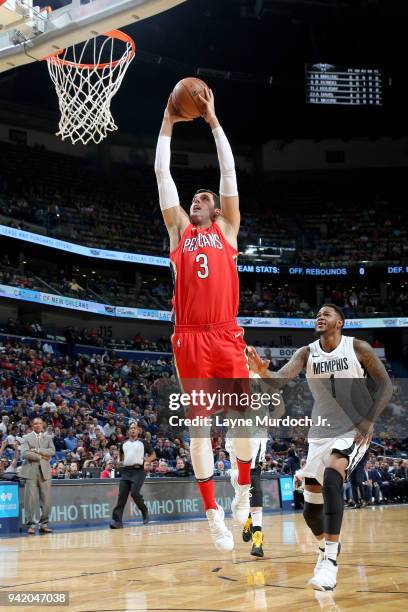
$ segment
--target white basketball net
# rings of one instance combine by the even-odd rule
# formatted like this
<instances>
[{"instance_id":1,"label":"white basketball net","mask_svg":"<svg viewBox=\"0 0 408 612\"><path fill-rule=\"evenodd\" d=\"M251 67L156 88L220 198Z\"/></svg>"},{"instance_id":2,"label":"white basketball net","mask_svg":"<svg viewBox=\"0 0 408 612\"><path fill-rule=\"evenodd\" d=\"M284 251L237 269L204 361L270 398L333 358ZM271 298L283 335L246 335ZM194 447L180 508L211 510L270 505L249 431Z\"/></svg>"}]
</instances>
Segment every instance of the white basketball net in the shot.
<instances>
[{"instance_id":1,"label":"white basketball net","mask_svg":"<svg viewBox=\"0 0 408 612\"><path fill-rule=\"evenodd\" d=\"M74 144L80 141L85 144L92 140L96 143L101 142L111 131L118 130L110 110L111 101L121 85L124 76L134 56L134 42L121 32L114 31L107 34L101 43L101 35L78 45L68 48L56 55L47 58L49 73L56 87L61 115L57 135L69 140ZM84 63L90 59L93 63Z\"/></svg>"}]
</instances>

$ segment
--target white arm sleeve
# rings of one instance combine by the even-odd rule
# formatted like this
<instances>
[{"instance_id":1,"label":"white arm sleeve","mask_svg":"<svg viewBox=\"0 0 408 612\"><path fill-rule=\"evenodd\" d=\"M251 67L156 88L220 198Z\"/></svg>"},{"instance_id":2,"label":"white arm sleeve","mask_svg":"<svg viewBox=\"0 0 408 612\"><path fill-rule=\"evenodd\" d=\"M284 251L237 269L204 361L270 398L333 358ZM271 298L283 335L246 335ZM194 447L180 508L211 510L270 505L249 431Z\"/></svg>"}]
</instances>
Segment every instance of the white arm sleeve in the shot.
<instances>
[{"instance_id":1,"label":"white arm sleeve","mask_svg":"<svg viewBox=\"0 0 408 612\"><path fill-rule=\"evenodd\" d=\"M170 172L170 161L171 155L170 146L171 138L168 136L159 136L156 150L155 167L155 172L158 186L160 207L162 211L180 205L177 189Z\"/></svg>"},{"instance_id":2,"label":"white arm sleeve","mask_svg":"<svg viewBox=\"0 0 408 612\"><path fill-rule=\"evenodd\" d=\"M220 189L220 195L229 197L238 195L238 191L237 184L234 159L231 147L225 134L222 127L216 127L212 132L215 140L220 167L221 172Z\"/></svg>"}]
</instances>

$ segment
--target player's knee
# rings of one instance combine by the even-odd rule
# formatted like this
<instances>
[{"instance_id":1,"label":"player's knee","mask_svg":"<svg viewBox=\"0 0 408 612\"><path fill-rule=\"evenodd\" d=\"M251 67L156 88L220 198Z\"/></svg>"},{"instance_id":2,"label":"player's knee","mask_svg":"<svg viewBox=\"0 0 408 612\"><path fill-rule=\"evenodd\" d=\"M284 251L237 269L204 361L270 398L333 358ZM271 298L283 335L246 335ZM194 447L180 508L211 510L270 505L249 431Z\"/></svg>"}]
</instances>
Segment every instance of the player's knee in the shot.
<instances>
[{"instance_id":1,"label":"player's knee","mask_svg":"<svg viewBox=\"0 0 408 612\"><path fill-rule=\"evenodd\" d=\"M315 536L320 536L323 532L323 495L320 493L312 493L304 490L304 503L303 516L307 525Z\"/></svg>"},{"instance_id":2,"label":"player's knee","mask_svg":"<svg viewBox=\"0 0 408 612\"><path fill-rule=\"evenodd\" d=\"M325 512L328 514L335 514L339 512L339 502L342 509L343 505L343 476L335 469L329 467L324 470L323 487L323 495L325 507Z\"/></svg>"},{"instance_id":3,"label":"player's knee","mask_svg":"<svg viewBox=\"0 0 408 612\"><path fill-rule=\"evenodd\" d=\"M233 451L238 461L248 462L252 460L252 456L253 452L251 438L247 437L232 438Z\"/></svg>"},{"instance_id":4,"label":"player's knee","mask_svg":"<svg viewBox=\"0 0 408 612\"><path fill-rule=\"evenodd\" d=\"M349 460L348 456L343 453L343 452L336 449L333 449L330 456L328 467L333 469L340 473L344 479L346 475L346 472Z\"/></svg>"},{"instance_id":5,"label":"player's knee","mask_svg":"<svg viewBox=\"0 0 408 612\"><path fill-rule=\"evenodd\" d=\"M328 534L337 535L340 533L342 522L344 506L343 497L343 477L337 470L327 466L324 473L323 484L324 510L324 532Z\"/></svg>"}]
</instances>

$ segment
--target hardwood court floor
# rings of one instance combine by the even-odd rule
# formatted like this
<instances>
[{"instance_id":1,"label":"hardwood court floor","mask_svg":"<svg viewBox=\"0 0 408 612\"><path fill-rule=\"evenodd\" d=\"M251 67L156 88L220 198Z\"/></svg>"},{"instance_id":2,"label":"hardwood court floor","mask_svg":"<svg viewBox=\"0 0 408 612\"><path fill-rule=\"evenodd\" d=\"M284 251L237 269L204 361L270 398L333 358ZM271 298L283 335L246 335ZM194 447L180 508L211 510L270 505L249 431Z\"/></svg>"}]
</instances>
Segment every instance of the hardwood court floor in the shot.
<instances>
[{"instance_id":1,"label":"hardwood court floor","mask_svg":"<svg viewBox=\"0 0 408 612\"><path fill-rule=\"evenodd\" d=\"M135 526L115 531L106 529L57 533L47 536L24 537L0 540L0 590L66 590L70 592L70 610L84 612L122 611L153 612L260 612L275 610L289 612L319 610L338 612L367 610L392 612L408 610L408 505L346 511L337 588L333 596L304 588L315 563L315 546L300 514L269 515L265 520L265 558L257 561L249 555L249 545L242 542L239 526L233 528L236 546L232 553L219 554L212 546L205 521L164 525ZM23 609L57 611L67 607L37 607Z\"/></svg>"}]
</instances>

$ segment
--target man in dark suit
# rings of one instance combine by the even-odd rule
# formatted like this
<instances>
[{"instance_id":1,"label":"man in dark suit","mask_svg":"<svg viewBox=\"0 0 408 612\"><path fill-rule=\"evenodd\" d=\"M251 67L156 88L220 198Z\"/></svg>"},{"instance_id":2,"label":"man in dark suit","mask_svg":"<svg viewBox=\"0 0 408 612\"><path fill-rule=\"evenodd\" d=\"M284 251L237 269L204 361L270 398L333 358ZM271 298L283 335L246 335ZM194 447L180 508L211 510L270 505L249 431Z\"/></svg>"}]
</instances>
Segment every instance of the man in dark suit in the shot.
<instances>
[{"instance_id":1,"label":"man in dark suit","mask_svg":"<svg viewBox=\"0 0 408 612\"><path fill-rule=\"evenodd\" d=\"M394 474L389 471L389 465L387 461L383 460L380 464L380 470L382 481L381 486L380 484L382 494L384 499L388 502L394 501L396 493L396 484L393 482L394 478Z\"/></svg>"},{"instance_id":2,"label":"man in dark suit","mask_svg":"<svg viewBox=\"0 0 408 612\"><path fill-rule=\"evenodd\" d=\"M403 502L407 499L408 495L407 493L408 489L407 484L408 486L407 473L408 471L406 466L407 462L402 459L398 459L394 461L394 467L392 471L394 475L394 479L398 501Z\"/></svg>"},{"instance_id":3,"label":"man in dark suit","mask_svg":"<svg viewBox=\"0 0 408 612\"><path fill-rule=\"evenodd\" d=\"M351 484L352 488L352 493L354 501L354 507L360 508L364 502L364 505L367 500L365 496L365 492L363 486L366 477L366 473L365 467L368 460L369 450L367 450L365 454L356 466L349 476L349 480Z\"/></svg>"},{"instance_id":4,"label":"man in dark suit","mask_svg":"<svg viewBox=\"0 0 408 612\"><path fill-rule=\"evenodd\" d=\"M39 497L39 503L41 512L40 521L40 534L53 533L48 527L50 504L51 482L51 474L50 459L55 453L55 448L53 442L52 437L43 433L44 423L41 418L35 418L32 423L32 432L24 436L21 448L21 454L23 461L20 477L26 479L25 494L25 507L27 531L29 535L35 534L35 509L37 494Z\"/></svg>"},{"instance_id":5,"label":"man in dark suit","mask_svg":"<svg viewBox=\"0 0 408 612\"><path fill-rule=\"evenodd\" d=\"M374 499L376 504L380 504L380 495L382 480L382 476L379 462L377 461L374 465L370 467L369 472L369 477L372 483Z\"/></svg>"},{"instance_id":6,"label":"man in dark suit","mask_svg":"<svg viewBox=\"0 0 408 612\"><path fill-rule=\"evenodd\" d=\"M296 472L300 467L300 460L297 454L296 453L295 449L291 448L288 451L288 456L286 461L285 463L286 467L287 465L288 473L294 476Z\"/></svg>"},{"instance_id":7,"label":"man in dark suit","mask_svg":"<svg viewBox=\"0 0 408 612\"><path fill-rule=\"evenodd\" d=\"M363 495L363 500L366 505L371 505L373 496L374 496L376 504L379 500L379 489L377 486L377 491L375 491L374 483L371 479L370 474L372 466L371 462L367 462L363 469L363 479L361 484Z\"/></svg>"}]
</instances>

